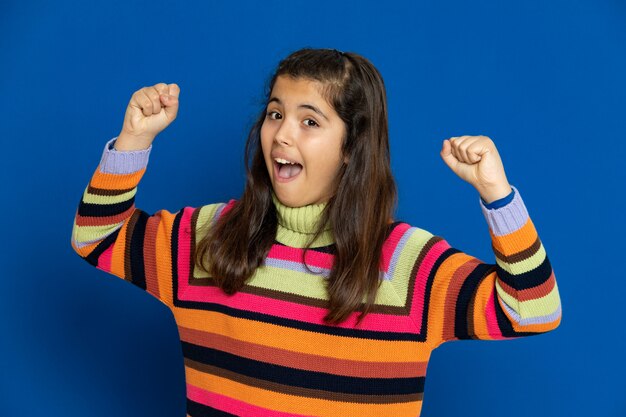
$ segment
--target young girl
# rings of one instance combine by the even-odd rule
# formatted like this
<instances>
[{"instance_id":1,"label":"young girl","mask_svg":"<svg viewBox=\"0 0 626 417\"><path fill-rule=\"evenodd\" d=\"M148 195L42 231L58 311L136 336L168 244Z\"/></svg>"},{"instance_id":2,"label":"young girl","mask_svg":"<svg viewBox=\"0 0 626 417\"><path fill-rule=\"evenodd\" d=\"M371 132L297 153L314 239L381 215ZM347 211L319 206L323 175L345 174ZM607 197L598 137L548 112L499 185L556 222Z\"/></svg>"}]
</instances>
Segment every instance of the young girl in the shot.
<instances>
[{"instance_id":1,"label":"young girl","mask_svg":"<svg viewBox=\"0 0 626 417\"><path fill-rule=\"evenodd\" d=\"M444 140L440 156L455 174L475 187L489 228L496 264L487 264L450 246L445 239L393 218L397 193L390 165L385 88L380 74L368 60L358 54L326 49L301 49L281 61L270 82L265 105L250 132L245 150L247 182L241 199L197 207L185 207L174 214L163 209L152 215L134 207L135 191L146 169L154 138L177 117L179 86L161 83L135 91L130 100L120 134L106 143L100 162L79 203L72 232L72 246L79 255L99 269L131 282L165 303L173 312L181 339L186 376L188 416L420 416L426 371L431 352L444 342L465 339L500 340L540 334L555 329L561 322L561 304L553 270L518 190L509 184L494 141L485 136L461 136Z\"/></svg>"}]
</instances>

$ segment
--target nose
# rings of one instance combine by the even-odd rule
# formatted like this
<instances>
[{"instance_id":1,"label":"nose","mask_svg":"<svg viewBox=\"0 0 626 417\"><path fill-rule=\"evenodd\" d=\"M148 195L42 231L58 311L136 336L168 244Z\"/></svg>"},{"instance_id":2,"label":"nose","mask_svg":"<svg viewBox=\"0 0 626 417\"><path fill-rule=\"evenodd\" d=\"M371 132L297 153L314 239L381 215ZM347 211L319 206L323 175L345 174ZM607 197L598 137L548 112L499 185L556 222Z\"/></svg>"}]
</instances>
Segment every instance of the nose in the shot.
<instances>
[{"instance_id":1,"label":"nose","mask_svg":"<svg viewBox=\"0 0 626 417\"><path fill-rule=\"evenodd\" d=\"M293 142L293 133L290 128L288 122L284 121L281 124L274 137L274 141L282 145L291 145Z\"/></svg>"}]
</instances>

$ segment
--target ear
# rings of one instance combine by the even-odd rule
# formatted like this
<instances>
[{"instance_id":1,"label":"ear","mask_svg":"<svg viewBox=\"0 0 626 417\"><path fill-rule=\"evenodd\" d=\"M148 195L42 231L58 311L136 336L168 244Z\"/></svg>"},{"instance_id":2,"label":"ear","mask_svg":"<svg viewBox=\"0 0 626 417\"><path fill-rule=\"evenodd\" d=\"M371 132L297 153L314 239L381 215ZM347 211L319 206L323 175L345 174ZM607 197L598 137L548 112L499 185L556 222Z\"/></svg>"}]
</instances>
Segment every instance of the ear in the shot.
<instances>
[{"instance_id":1,"label":"ear","mask_svg":"<svg viewBox=\"0 0 626 417\"><path fill-rule=\"evenodd\" d=\"M344 164L348 164L349 160L349 158L350 157L346 156L344 158Z\"/></svg>"}]
</instances>

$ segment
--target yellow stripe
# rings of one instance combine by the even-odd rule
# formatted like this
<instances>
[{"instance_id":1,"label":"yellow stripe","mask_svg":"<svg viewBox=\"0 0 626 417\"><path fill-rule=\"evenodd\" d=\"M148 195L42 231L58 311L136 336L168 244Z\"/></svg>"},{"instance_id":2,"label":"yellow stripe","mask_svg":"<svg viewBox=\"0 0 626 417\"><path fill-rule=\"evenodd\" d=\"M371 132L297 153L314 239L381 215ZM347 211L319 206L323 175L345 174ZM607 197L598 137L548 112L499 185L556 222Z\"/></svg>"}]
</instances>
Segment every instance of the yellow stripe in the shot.
<instances>
[{"instance_id":1,"label":"yellow stripe","mask_svg":"<svg viewBox=\"0 0 626 417\"><path fill-rule=\"evenodd\" d=\"M200 207L195 227L196 227L196 232L195 239L196 243L199 243L206 235L209 229L208 226L209 222L214 218L220 206L225 203L214 203L212 204L208 204Z\"/></svg>"},{"instance_id":2,"label":"yellow stripe","mask_svg":"<svg viewBox=\"0 0 626 417\"><path fill-rule=\"evenodd\" d=\"M518 262L512 263L508 263L503 261L496 257L496 261L499 266L503 269L509 273L513 275L518 275L535 269L540 266L542 262L544 262L546 257L546 253L543 244L542 243L534 255L528 258Z\"/></svg>"},{"instance_id":3,"label":"yellow stripe","mask_svg":"<svg viewBox=\"0 0 626 417\"><path fill-rule=\"evenodd\" d=\"M418 228L414 228L406 242L398 258L393 276L391 278L391 284L393 285L402 305L406 304L408 293L412 269L417 259L423 248L433 234L423 229ZM409 229L404 233L409 233Z\"/></svg>"},{"instance_id":4,"label":"yellow stripe","mask_svg":"<svg viewBox=\"0 0 626 417\"><path fill-rule=\"evenodd\" d=\"M113 233L121 227L125 223L123 222L115 224L98 226L82 226L78 227L75 221L74 221L73 225L75 241L79 243L96 240L103 240L107 236Z\"/></svg>"},{"instance_id":5,"label":"yellow stripe","mask_svg":"<svg viewBox=\"0 0 626 417\"><path fill-rule=\"evenodd\" d=\"M543 297L531 300L520 301L510 295L500 286L498 281L496 281L496 287L498 294L505 303L519 314L522 319L545 316L553 313L557 308L560 302L560 298L556 281L554 287L548 294Z\"/></svg>"}]
</instances>

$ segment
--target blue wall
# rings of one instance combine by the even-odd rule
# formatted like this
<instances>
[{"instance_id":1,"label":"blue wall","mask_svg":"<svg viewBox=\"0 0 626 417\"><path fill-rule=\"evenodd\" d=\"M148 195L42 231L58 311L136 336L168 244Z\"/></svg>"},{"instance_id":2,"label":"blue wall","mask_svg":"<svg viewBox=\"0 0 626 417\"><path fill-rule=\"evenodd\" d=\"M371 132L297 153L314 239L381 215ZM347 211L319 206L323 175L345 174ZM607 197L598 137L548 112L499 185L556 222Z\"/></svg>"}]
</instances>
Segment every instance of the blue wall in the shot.
<instances>
[{"instance_id":1,"label":"blue wall","mask_svg":"<svg viewBox=\"0 0 626 417\"><path fill-rule=\"evenodd\" d=\"M443 345L431 356L422 416L626 416L623 307L620 301L626 289L624 268L626 117L626 3L599 0L539 2L463 1L366 2L222 2L117 1L95 6L90 2L0 2L0 117L2 124L3 245L0 302L0 416L184 416L184 371L177 330L170 310L131 284L97 270L79 258L70 247L72 221L80 197L98 163L105 141L119 134L129 97L139 88L163 81L181 86L179 118L157 138L135 203L150 214L160 209L174 210L239 197L244 185L242 158L245 136L262 98L263 86L278 60L302 46L331 47L366 55L380 70L387 86L393 169L401 195L397 218L445 237L452 245L489 263L495 262L475 189L454 175L438 156L443 138L483 134L495 140L509 179L521 192L556 273L563 305L563 322L553 333L507 341L459 341Z\"/></svg>"}]
</instances>

